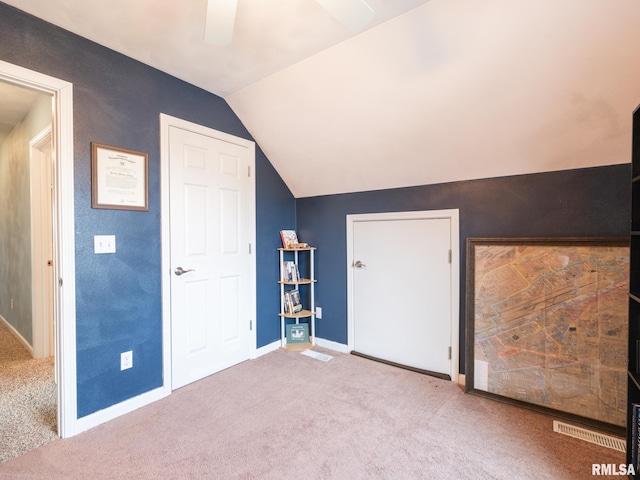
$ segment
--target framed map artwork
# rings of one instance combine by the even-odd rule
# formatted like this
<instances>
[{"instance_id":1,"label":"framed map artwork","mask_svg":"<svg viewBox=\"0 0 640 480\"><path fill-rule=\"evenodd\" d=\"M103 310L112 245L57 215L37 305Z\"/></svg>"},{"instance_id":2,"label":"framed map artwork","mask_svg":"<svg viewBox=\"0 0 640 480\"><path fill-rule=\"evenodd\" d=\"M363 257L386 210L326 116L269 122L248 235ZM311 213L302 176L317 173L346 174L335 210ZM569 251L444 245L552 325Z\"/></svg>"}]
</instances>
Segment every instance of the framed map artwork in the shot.
<instances>
[{"instance_id":1,"label":"framed map artwork","mask_svg":"<svg viewBox=\"0 0 640 480\"><path fill-rule=\"evenodd\" d=\"M550 413L617 429L626 424L626 409L629 266L629 243L627 238L477 239L472 238L467 241L466 391L491 396Z\"/></svg>"}]
</instances>

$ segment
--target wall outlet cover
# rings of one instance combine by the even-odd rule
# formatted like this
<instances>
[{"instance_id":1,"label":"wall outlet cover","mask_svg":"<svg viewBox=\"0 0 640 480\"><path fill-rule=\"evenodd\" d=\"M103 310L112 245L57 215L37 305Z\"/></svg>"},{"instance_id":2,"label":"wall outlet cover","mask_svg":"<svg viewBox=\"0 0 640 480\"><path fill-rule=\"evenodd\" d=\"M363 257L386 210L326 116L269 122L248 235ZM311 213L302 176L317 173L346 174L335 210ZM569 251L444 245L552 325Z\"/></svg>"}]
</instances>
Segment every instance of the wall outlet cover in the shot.
<instances>
[{"instance_id":1,"label":"wall outlet cover","mask_svg":"<svg viewBox=\"0 0 640 480\"><path fill-rule=\"evenodd\" d=\"M122 352L121 355L121 370L124 370L132 368L133 364L132 359L132 351L128 351L126 352Z\"/></svg>"}]
</instances>

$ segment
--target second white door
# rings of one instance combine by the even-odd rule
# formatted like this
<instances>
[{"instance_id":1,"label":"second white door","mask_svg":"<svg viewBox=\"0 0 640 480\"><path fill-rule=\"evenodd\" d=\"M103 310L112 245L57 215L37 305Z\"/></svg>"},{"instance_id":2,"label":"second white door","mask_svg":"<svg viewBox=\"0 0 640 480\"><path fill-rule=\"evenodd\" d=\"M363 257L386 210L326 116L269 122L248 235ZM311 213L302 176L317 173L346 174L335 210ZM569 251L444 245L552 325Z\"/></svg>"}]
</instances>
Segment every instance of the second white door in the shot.
<instances>
[{"instance_id":1,"label":"second white door","mask_svg":"<svg viewBox=\"0 0 640 480\"><path fill-rule=\"evenodd\" d=\"M248 359L251 351L251 324L254 313L251 309L254 286L251 247L252 223L254 219L253 184L251 177L252 155L245 145L234 143L172 126L169 131L171 278L171 336L172 388L175 389Z\"/></svg>"},{"instance_id":2,"label":"second white door","mask_svg":"<svg viewBox=\"0 0 640 480\"><path fill-rule=\"evenodd\" d=\"M448 217L427 219L409 219L374 221L354 221L353 226L353 263L352 267L353 299L353 347L356 352L395 363L436 373L449 375L451 371L451 298L451 221Z\"/></svg>"}]
</instances>

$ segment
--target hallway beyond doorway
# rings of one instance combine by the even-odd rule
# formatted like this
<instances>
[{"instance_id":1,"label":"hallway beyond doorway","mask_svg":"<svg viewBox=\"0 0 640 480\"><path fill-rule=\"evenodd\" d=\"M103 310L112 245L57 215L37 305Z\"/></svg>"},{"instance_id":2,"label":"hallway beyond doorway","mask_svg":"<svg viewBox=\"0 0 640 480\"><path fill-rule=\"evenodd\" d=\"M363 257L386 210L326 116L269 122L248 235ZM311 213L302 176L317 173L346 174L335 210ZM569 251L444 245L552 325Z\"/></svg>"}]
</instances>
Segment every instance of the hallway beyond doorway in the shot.
<instances>
[{"instance_id":1,"label":"hallway beyond doorway","mask_svg":"<svg viewBox=\"0 0 640 480\"><path fill-rule=\"evenodd\" d=\"M57 438L57 421L56 388L53 375L54 365L54 358L33 359L23 344L13 335L4 322L0 318L0 463L25 453Z\"/></svg>"}]
</instances>

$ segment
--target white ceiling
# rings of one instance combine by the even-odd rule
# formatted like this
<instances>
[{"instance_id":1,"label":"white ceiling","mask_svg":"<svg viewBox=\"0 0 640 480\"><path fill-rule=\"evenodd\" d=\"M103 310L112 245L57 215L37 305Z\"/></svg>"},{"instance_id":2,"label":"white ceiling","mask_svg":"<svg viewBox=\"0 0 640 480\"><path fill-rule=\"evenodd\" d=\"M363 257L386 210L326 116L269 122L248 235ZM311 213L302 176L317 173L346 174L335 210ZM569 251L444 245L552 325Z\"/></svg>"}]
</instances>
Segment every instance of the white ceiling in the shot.
<instances>
[{"instance_id":1,"label":"white ceiling","mask_svg":"<svg viewBox=\"0 0 640 480\"><path fill-rule=\"evenodd\" d=\"M19 123L23 120L41 94L27 89L0 82L0 145L8 135L15 127Z\"/></svg>"},{"instance_id":2,"label":"white ceiling","mask_svg":"<svg viewBox=\"0 0 640 480\"><path fill-rule=\"evenodd\" d=\"M234 41L228 48L203 43L206 0L3 0L9 4L224 97L270 159L296 197L445 182L468 179L626 163L630 156L630 115L640 98L640 1L629 0L366 0L377 13L368 29L354 36L313 0L239 0Z\"/></svg>"}]
</instances>

